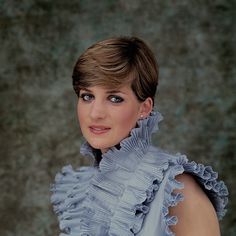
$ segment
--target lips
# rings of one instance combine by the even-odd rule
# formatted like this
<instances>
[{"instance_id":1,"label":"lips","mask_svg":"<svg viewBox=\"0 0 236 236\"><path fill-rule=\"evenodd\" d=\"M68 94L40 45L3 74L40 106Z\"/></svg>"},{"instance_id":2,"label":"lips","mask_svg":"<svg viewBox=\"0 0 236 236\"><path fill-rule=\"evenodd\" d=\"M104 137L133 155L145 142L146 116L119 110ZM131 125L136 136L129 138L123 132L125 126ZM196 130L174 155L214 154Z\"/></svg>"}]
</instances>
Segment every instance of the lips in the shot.
<instances>
[{"instance_id":1,"label":"lips","mask_svg":"<svg viewBox=\"0 0 236 236\"><path fill-rule=\"evenodd\" d=\"M101 126L91 126L89 127L90 131L94 134L98 134L97 135L106 133L111 129L109 127Z\"/></svg>"}]
</instances>

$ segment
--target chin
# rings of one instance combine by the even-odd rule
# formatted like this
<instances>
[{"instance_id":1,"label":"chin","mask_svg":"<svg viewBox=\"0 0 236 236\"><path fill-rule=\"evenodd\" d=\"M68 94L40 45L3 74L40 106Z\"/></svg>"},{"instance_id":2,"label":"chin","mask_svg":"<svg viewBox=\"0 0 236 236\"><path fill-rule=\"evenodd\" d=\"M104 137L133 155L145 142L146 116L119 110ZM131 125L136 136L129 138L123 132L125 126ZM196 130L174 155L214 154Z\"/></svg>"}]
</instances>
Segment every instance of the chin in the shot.
<instances>
[{"instance_id":1,"label":"chin","mask_svg":"<svg viewBox=\"0 0 236 236\"><path fill-rule=\"evenodd\" d=\"M104 149L108 149L113 146L107 145L96 143L91 143L93 142L89 143L91 147L95 148L93 149L98 149L102 150Z\"/></svg>"}]
</instances>

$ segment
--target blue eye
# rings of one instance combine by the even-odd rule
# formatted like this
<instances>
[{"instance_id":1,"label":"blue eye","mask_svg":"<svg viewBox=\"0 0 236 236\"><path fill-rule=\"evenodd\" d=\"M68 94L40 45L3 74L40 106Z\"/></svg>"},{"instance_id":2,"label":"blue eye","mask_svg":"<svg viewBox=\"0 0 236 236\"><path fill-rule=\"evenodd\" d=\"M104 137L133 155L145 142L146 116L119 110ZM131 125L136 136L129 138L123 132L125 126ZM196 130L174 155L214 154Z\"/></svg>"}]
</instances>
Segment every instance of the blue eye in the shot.
<instances>
[{"instance_id":1,"label":"blue eye","mask_svg":"<svg viewBox=\"0 0 236 236\"><path fill-rule=\"evenodd\" d=\"M81 94L80 97L81 99L82 97L83 101L91 101L93 99L93 95L91 94L83 93L85 94Z\"/></svg>"},{"instance_id":2,"label":"blue eye","mask_svg":"<svg viewBox=\"0 0 236 236\"><path fill-rule=\"evenodd\" d=\"M119 96L115 95L111 95L110 97L109 95L109 100L113 103L120 103L124 101L124 99Z\"/></svg>"}]
</instances>

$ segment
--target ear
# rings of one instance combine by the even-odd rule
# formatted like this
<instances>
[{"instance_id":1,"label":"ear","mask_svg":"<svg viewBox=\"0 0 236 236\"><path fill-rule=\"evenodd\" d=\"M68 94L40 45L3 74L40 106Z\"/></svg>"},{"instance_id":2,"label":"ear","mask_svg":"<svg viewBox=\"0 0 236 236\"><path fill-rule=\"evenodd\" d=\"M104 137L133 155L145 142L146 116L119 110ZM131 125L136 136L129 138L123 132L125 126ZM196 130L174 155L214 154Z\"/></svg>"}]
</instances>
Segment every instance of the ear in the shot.
<instances>
[{"instance_id":1,"label":"ear","mask_svg":"<svg viewBox=\"0 0 236 236\"><path fill-rule=\"evenodd\" d=\"M147 97L149 98L145 98L147 99L141 103L140 112L140 118L143 119L147 117L148 117L151 112L153 108L153 102L151 98L152 97Z\"/></svg>"}]
</instances>

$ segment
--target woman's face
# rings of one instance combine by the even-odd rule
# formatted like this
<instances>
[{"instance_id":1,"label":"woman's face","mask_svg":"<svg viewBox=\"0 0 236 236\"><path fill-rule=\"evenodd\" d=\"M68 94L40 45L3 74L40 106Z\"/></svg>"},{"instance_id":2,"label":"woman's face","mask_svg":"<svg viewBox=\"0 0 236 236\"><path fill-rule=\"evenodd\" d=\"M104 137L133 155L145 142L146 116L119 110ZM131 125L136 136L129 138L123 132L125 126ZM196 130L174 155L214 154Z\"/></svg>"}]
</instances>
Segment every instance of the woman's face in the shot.
<instances>
[{"instance_id":1,"label":"woman's face","mask_svg":"<svg viewBox=\"0 0 236 236\"><path fill-rule=\"evenodd\" d=\"M129 136L131 129L135 127L137 120L140 119L141 115L144 117L148 116L152 109L152 103L151 98L147 98L143 103L138 101L130 86L126 85L118 89L109 89L99 86L95 86L80 90L80 94L78 102L77 111L81 130L84 137L93 148L100 149L104 153L111 147L117 145L120 141Z\"/></svg>"}]
</instances>

